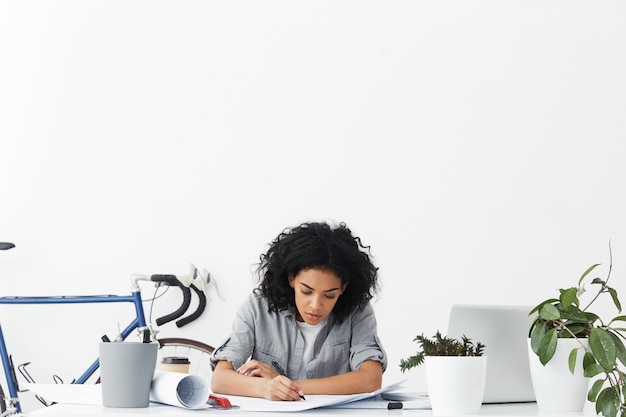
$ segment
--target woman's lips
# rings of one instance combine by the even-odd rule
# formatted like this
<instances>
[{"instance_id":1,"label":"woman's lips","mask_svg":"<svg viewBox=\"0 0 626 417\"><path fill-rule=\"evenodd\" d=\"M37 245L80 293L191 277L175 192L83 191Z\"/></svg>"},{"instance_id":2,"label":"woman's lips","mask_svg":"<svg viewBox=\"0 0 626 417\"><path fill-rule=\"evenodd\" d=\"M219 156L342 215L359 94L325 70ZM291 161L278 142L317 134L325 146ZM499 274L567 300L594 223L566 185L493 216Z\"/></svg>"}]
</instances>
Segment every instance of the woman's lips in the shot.
<instances>
[{"instance_id":1,"label":"woman's lips","mask_svg":"<svg viewBox=\"0 0 626 417\"><path fill-rule=\"evenodd\" d=\"M317 321L319 320L321 316L319 315L308 313L306 313L307 317L312 321Z\"/></svg>"}]
</instances>

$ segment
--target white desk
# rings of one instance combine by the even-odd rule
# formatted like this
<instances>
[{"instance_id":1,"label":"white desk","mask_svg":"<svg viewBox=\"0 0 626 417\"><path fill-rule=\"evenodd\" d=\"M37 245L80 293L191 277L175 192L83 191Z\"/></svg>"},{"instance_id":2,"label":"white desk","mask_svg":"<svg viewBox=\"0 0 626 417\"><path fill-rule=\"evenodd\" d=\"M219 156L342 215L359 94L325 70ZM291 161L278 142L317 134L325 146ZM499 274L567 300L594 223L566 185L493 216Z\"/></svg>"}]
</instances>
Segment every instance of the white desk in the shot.
<instances>
[{"instance_id":1,"label":"white desk","mask_svg":"<svg viewBox=\"0 0 626 417\"><path fill-rule=\"evenodd\" d=\"M126 409L106 408L102 406L86 405L58 404L29 413L28 416L81 416L85 417L98 416L132 417L148 415L161 415L173 417L188 417L192 415L217 414L238 417L244 416L248 417L255 416L263 417L276 416L278 413L258 412L247 412L235 409L229 410L206 409L202 410L188 410L182 408L151 403L147 408ZM552 417L591 416L595 415L592 410L585 408L585 412L573 413L560 412L554 413L538 411L536 403L521 403L517 404L490 404L482 406L478 416L503 417L527 417L531 416ZM431 416L432 412L428 410L413 410L403 409L397 410L375 409L320 408L309 410L294 413L302 416L325 416L330 417L363 416ZM293 413L281 413L285 414L295 414Z\"/></svg>"}]
</instances>

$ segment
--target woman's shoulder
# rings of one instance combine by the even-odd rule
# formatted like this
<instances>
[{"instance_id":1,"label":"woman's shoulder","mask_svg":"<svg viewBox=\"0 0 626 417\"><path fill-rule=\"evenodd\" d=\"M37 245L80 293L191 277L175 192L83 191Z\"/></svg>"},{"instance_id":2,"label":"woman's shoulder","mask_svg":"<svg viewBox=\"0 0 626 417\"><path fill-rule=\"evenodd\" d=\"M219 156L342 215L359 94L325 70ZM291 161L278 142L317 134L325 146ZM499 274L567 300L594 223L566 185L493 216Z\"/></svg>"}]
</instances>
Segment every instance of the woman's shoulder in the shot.
<instances>
[{"instance_id":1,"label":"woman's shoulder","mask_svg":"<svg viewBox=\"0 0 626 417\"><path fill-rule=\"evenodd\" d=\"M269 315L270 308L268 299L264 296L253 291L247 297L240 306L239 311L244 314L252 314L255 316L262 316Z\"/></svg>"},{"instance_id":2,"label":"woman's shoulder","mask_svg":"<svg viewBox=\"0 0 626 417\"><path fill-rule=\"evenodd\" d=\"M278 313L271 312L267 298L259 294L251 292L244 301L239 308L238 314L242 319L259 323L275 321L279 317L284 317L290 314L286 311L282 311Z\"/></svg>"},{"instance_id":3,"label":"woman's shoulder","mask_svg":"<svg viewBox=\"0 0 626 417\"><path fill-rule=\"evenodd\" d=\"M242 307L257 310L258 308L267 310L268 303L267 298L259 294L254 291L252 291L246 298L242 304Z\"/></svg>"},{"instance_id":4,"label":"woman's shoulder","mask_svg":"<svg viewBox=\"0 0 626 417\"><path fill-rule=\"evenodd\" d=\"M353 308L350 314L350 319L353 321L357 321L370 317L375 318L375 312L373 307L371 301L362 306Z\"/></svg>"}]
</instances>

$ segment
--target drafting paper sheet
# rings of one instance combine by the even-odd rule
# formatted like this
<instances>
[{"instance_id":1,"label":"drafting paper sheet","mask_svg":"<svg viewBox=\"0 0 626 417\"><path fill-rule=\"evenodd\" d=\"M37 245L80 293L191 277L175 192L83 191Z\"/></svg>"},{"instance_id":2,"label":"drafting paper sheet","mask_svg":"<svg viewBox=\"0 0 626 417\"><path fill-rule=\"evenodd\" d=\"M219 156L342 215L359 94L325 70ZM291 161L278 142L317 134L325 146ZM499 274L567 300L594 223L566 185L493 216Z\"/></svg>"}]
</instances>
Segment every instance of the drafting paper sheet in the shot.
<instances>
[{"instance_id":1,"label":"drafting paper sheet","mask_svg":"<svg viewBox=\"0 0 626 417\"><path fill-rule=\"evenodd\" d=\"M239 406L242 411L284 412L289 412L300 411L323 407L334 407L343 405L347 408L349 403L365 399L376 397L382 393L394 390L400 385L406 381L406 379L384 387L374 392L369 393L346 395L305 395L306 400L296 401L270 401L266 399L258 398L244 397L228 395L227 397L233 405Z\"/></svg>"},{"instance_id":2,"label":"drafting paper sheet","mask_svg":"<svg viewBox=\"0 0 626 417\"><path fill-rule=\"evenodd\" d=\"M161 371L156 371L153 380L150 397L151 401L184 408L204 408L209 406L205 404L209 395L208 382L198 377L180 373ZM226 396L233 405L237 405L243 411L289 412L306 410L323 407L334 407L338 406L353 408L348 404L361 400L375 398L383 393L393 391L407 379L384 387L374 392L370 393L347 395L306 395L306 400L300 401L271 401L261 398L242 397L230 395ZM71 404L102 405L100 384L35 384L25 383L24 385L31 391L50 401ZM354 408L358 408L356 404Z\"/></svg>"},{"instance_id":3,"label":"drafting paper sheet","mask_svg":"<svg viewBox=\"0 0 626 417\"><path fill-rule=\"evenodd\" d=\"M20 383L30 391L51 402L72 404L95 405L102 405L101 386L94 384L64 384L42 383Z\"/></svg>"}]
</instances>

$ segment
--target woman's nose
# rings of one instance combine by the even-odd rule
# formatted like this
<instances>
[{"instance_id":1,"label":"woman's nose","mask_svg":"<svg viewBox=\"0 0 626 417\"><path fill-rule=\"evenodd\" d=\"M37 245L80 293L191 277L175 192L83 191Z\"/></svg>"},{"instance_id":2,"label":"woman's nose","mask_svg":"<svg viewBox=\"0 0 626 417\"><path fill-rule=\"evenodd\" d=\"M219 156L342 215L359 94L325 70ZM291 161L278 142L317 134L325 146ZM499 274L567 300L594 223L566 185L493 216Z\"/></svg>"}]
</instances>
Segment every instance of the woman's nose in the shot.
<instances>
[{"instance_id":1,"label":"woman's nose","mask_svg":"<svg viewBox=\"0 0 626 417\"><path fill-rule=\"evenodd\" d=\"M316 296L311 297L311 302L310 304L313 309L317 309L320 308L322 301L320 296L318 295L314 295Z\"/></svg>"}]
</instances>

